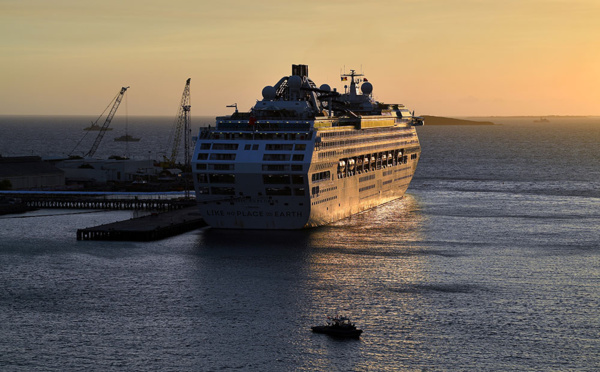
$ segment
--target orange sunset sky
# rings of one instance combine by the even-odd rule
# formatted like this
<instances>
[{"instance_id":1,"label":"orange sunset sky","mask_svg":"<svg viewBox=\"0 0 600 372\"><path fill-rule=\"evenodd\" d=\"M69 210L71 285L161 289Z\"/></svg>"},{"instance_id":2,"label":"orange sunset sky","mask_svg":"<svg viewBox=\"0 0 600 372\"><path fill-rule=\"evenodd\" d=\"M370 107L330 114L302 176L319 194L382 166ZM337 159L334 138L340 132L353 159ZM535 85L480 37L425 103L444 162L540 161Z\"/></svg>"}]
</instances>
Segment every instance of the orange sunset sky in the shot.
<instances>
[{"instance_id":1,"label":"orange sunset sky","mask_svg":"<svg viewBox=\"0 0 600 372\"><path fill-rule=\"evenodd\" d=\"M384 1L324 0L320 1L248 0L104 0L0 0L0 114L98 115L123 86L130 86L127 97L128 115L175 115L186 78L191 77L192 115L230 114L225 106L236 102L241 110L248 110L261 95L262 88L291 73L291 64L309 64L309 76L318 85L326 83L343 91L339 75L343 68L361 70L373 85L375 98L387 103L403 103L420 114L453 116L518 115L600 115L600 0L400 0Z\"/></svg>"}]
</instances>

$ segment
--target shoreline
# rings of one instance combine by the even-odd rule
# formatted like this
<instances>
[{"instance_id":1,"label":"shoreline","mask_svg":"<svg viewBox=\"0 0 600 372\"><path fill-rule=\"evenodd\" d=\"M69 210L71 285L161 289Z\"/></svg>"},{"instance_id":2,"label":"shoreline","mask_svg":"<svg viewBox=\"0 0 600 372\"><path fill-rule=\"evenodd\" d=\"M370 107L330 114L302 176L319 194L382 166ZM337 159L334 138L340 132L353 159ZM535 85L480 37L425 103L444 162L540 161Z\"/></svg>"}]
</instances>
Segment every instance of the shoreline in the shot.
<instances>
[{"instance_id":1,"label":"shoreline","mask_svg":"<svg viewBox=\"0 0 600 372\"><path fill-rule=\"evenodd\" d=\"M498 125L490 121L482 121L462 119L444 117L424 115L423 116L426 126L433 125L433 126L440 125Z\"/></svg>"}]
</instances>

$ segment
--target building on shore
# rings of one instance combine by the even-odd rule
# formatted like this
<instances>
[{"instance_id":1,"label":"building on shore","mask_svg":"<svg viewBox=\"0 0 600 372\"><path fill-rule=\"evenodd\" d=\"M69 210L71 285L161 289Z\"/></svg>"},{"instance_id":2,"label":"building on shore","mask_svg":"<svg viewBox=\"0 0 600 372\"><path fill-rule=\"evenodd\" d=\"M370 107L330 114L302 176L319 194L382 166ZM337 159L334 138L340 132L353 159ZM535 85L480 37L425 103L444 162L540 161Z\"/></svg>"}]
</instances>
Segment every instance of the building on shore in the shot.
<instances>
[{"instance_id":1,"label":"building on shore","mask_svg":"<svg viewBox=\"0 0 600 372\"><path fill-rule=\"evenodd\" d=\"M5 157L0 156L0 189L12 190L49 189L63 188L65 185L65 172L50 163L42 161L41 157L37 156Z\"/></svg>"},{"instance_id":2,"label":"building on shore","mask_svg":"<svg viewBox=\"0 0 600 372\"><path fill-rule=\"evenodd\" d=\"M125 183L129 183L158 176L162 169L156 165L153 160L107 159L70 159L57 162L56 166L65 172L65 177L69 183L85 183L105 184L110 182Z\"/></svg>"}]
</instances>

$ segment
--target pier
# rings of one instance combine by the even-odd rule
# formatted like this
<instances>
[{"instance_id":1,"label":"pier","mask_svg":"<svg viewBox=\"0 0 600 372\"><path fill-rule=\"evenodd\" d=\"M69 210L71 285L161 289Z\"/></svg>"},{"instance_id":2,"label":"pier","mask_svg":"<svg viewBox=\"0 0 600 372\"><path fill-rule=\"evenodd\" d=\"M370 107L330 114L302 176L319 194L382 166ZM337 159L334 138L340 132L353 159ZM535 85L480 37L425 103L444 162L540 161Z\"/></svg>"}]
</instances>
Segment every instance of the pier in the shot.
<instances>
[{"instance_id":1,"label":"pier","mask_svg":"<svg viewBox=\"0 0 600 372\"><path fill-rule=\"evenodd\" d=\"M206 222L202 219L198 212L197 206L193 206L176 210L160 213L156 213L151 215L89 228L81 229L77 229L77 240L95 240L128 241L150 241L162 239L194 230L202 227L207 226Z\"/></svg>"},{"instance_id":2,"label":"pier","mask_svg":"<svg viewBox=\"0 0 600 372\"><path fill-rule=\"evenodd\" d=\"M44 209L47 208L72 209L99 209L122 210L174 210L183 208L191 204L176 200L162 199L104 199L82 198L67 198L27 197L22 199L25 204L29 207Z\"/></svg>"},{"instance_id":3,"label":"pier","mask_svg":"<svg viewBox=\"0 0 600 372\"><path fill-rule=\"evenodd\" d=\"M126 195L122 193L77 193L55 192L10 192L12 193L3 192L8 196L19 199L26 206L30 208L43 209L98 209L121 210L146 210L167 211L181 209L195 204L195 200L170 197L165 193L163 194L159 193L148 195L138 194Z\"/></svg>"}]
</instances>

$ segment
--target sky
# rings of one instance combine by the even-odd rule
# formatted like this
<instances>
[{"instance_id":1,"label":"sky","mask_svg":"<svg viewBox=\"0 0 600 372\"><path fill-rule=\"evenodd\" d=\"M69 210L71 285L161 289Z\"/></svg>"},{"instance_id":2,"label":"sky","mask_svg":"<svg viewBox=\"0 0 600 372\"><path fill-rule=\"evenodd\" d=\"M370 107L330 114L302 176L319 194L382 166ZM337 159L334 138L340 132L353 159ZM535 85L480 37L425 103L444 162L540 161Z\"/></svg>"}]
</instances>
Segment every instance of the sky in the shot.
<instances>
[{"instance_id":1,"label":"sky","mask_svg":"<svg viewBox=\"0 0 600 372\"><path fill-rule=\"evenodd\" d=\"M99 115L123 86L130 86L125 101L128 115L176 115L186 79L191 78L192 115L222 115L232 112L226 106L237 102L240 111L248 111L261 96L263 87L291 74L291 64L308 64L310 78L318 85L326 83L343 91L339 73L353 69L363 73L373 85L373 95L378 101L404 104L418 114L443 116L600 115L600 1L596 0L309 0L297 1L275 0L103 0L0 0L0 115Z\"/></svg>"}]
</instances>

